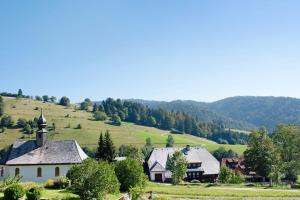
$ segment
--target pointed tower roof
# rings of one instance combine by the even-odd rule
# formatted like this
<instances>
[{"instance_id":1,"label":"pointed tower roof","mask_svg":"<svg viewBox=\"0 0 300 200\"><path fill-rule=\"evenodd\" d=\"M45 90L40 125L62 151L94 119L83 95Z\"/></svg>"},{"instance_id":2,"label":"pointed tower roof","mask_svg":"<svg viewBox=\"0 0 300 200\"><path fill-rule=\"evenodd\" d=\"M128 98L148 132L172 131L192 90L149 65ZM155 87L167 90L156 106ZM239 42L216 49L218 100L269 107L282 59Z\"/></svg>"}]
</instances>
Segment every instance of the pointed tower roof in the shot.
<instances>
[{"instance_id":1,"label":"pointed tower roof","mask_svg":"<svg viewBox=\"0 0 300 200\"><path fill-rule=\"evenodd\" d=\"M43 126L41 127L46 126L47 122L46 119L43 114L43 110L41 108L41 113L39 118L37 122L39 126Z\"/></svg>"}]
</instances>

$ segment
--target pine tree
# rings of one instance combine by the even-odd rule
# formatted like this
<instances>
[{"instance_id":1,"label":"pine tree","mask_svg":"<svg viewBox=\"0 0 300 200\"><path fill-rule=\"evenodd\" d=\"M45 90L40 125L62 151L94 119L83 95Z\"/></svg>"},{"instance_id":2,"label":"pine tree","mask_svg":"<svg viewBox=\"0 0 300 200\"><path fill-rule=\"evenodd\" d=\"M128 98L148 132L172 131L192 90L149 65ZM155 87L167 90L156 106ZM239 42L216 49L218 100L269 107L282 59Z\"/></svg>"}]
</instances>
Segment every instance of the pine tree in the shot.
<instances>
[{"instance_id":1,"label":"pine tree","mask_svg":"<svg viewBox=\"0 0 300 200\"><path fill-rule=\"evenodd\" d=\"M101 131L101 133L98 141L98 147L96 155L96 159L101 160L99 159L103 159L105 158L105 154L104 150L105 148L105 144L103 139L103 135Z\"/></svg>"},{"instance_id":2,"label":"pine tree","mask_svg":"<svg viewBox=\"0 0 300 200\"><path fill-rule=\"evenodd\" d=\"M111 138L109 131L107 130L105 134L104 143L104 157L106 158L103 158L109 162L112 162L114 160L116 151L115 148L115 147Z\"/></svg>"},{"instance_id":3,"label":"pine tree","mask_svg":"<svg viewBox=\"0 0 300 200\"><path fill-rule=\"evenodd\" d=\"M174 145L175 140L174 139L172 136L173 135L168 135L167 142L166 143L166 147L173 147Z\"/></svg>"}]
</instances>

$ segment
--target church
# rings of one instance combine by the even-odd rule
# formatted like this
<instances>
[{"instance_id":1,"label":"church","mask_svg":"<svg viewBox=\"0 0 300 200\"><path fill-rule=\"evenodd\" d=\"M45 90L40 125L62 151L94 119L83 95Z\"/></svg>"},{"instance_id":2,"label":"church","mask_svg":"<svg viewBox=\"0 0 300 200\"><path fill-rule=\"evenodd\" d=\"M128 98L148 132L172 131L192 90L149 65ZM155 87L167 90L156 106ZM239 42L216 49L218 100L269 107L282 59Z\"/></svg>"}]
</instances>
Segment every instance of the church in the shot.
<instances>
[{"instance_id":1,"label":"church","mask_svg":"<svg viewBox=\"0 0 300 200\"><path fill-rule=\"evenodd\" d=\"M79 145L75 140L47 140L47 123L42 111L38 121L38 129L36 133L36 140L18 140L12 145L10 147L6 154L2 159L0 164L0 178L13 177L17 175L20 175L22 181L31 181L40 183L48 180L49 179L57 179L61 176L65 176L72 165L82 163L88 157Z\"/></svg>"}]
</instances>

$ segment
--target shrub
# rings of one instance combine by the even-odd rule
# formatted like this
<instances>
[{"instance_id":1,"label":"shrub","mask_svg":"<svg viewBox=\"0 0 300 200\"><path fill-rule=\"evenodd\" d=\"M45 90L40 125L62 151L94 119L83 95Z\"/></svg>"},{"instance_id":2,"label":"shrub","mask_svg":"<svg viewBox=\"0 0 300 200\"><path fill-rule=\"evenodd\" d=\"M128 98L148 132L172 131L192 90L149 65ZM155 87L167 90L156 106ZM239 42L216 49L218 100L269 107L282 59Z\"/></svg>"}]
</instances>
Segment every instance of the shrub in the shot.
<instances>
[{"instance_id":1,"label":"shrub","mask_svg":"<svg viewBox=\"0 0 300 200\"><path fill-rule=\"evenodd\" d=\"M81 124L78 124L76 128L77 129L82 129L82 128Z\"/></svg>"},{"instance_id":2,"label":"shrub","mask_svg":"<svg viewBox=\"0 0 300 200\"><path fill-rule=\"evenodd\" d=\"M24 188L21 185L15 184L7 188L4 192L4 200L18 200L20 198L24 197L25 193L25 192Z\"/></svg>"},{"instance_id":3,"label":"shrub","mask_svg":"<svg viewBox=\"0 0 300 200\"><path fill-rule=\"evenodd\" d=\"M105 121L107 118L107 116L105 112L100 111L96 111L96 113L95 111L93 116L96 121Z\"/></svg>"},{"instance_id":4,"label":"shrub","mask_svg":"<svg viewBox=\"0 0 300 200\"><path fill-rule=\"evenodd\" d=\"M221 167L219 179L221 183L228 183L235 184L242 183L244 180L244 176L242 176L239 172L235 171L232 170L227 167L223 166L224 167Z\"/></svg>"},{"instance_id":5,"label":"shrub","mask_svg":"<svg viewBox=\"0 0 300 200\"><path fill-rule=\"evenodd\" d=\"M0 182L0 191L3 192L7 187L12 185L14 184L18 184L20 182L21 176L18 175L14 177L8 177L4 179Z\"/></svg>"},{"instance_id":6,"label":"shrub","mask_svg":"<svg viewBox=\"0 0 300 200\"><path fill-rule=\"evenodd\" d=\"M119 183L112 166L106 162L102 161L98 162L92 159L87 159L81 164L72 166L70 170L68 171L67 176L71 182L71 189L80 196L81 200L99 199L103 199L107 193L116 193L119 189Z\"/></svg>"},{"instance_id":7,"label":"shrub","mask_svg":"<svg viewBox=\"0 0 300 200\"><path fill-rule=\"evenodd\" d=\"M118 179L121 185L121 190L125 192L126 191L127 192L131 189L135 190L138 189L142 189L145 187L146 181L146 176L143 171L143 168L140 162L140 161L132 159L127 159L116 163L115 171Z\"/></svg>"},{"instance_id":8,"label":"shrub","mask_svg":"<svg viewBox=\"0 0 300 200\"><path fill-rule=\"evenodd\" d=\"M27 200L39 200L41 198L42 192L42 188L38 187L34 187L27 191L26 196L27 194Z\"/></svg>"},{"instance_id":9,"label":"shrub","mask_svg":"<svg viewBox=\"0 0 300 200\"><path fill-rule=\"evenodd\" d=\"M60 189L64 189L68 187L70 185L70 181L67 177L61 176L58 180L58 182L57 180Z\"/></svg>"},{"instance_id":10,"label":"shrub","mask_svg":"<svg viewBox=\"0 0 300 200\"><path fill-rule=\"evenodd\" d=\"M55 181L52 179L48 179L45 184L44 187L49 189L53 189L55 185Z\"/></svg>"},{"instance_id":11,"label":"shrub","mask_svg":"<svg viewBox=\"0 0 300 200\"><path fill-rule=\"evenodd\" d=\"M22 187L27 191L31 189L32 188L38 187L38 184L34 182L23 182L25 183L21 183Z\"/></svg>"},{"instance_id":12,"label":"shrub","mask_svg":"<svg viewBox=\"0 0 300 200\"><path fill-rule=\"evenodd\" d=\"M143 187L137 186L129 189L132 200L137 200L143 195L144 191Z\"/></svg>"}]
</instances>

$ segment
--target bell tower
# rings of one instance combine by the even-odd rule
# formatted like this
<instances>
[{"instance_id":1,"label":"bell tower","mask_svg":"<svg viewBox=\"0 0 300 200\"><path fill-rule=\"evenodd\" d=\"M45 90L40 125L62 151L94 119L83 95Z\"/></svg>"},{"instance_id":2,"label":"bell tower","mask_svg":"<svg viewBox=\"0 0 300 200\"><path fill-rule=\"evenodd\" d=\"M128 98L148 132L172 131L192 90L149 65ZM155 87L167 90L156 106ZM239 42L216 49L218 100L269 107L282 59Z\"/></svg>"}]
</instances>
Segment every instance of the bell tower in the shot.
<instances>
[{"instance_id":1,"label":"bell tower","mask_svg":"<svg viewBox=\"0 0 300 200\"><path fill-rule=\"evenodd\" d=\"M38 126L38 129L36 133L36 143L38 147L40 147L44 145L46 143L47 139L47 132L46 128L47 124L45 117L44 117L42 109L41 108L41 113L39 118L37 122Z\"/></svg>"}]
</instances>

